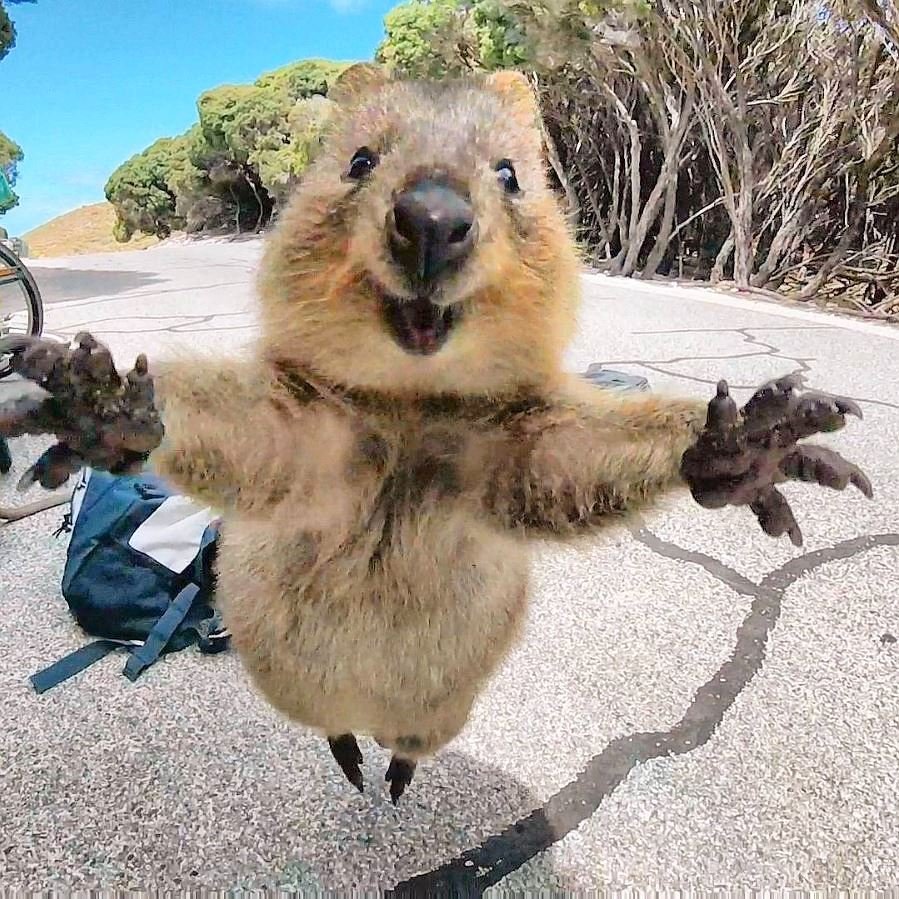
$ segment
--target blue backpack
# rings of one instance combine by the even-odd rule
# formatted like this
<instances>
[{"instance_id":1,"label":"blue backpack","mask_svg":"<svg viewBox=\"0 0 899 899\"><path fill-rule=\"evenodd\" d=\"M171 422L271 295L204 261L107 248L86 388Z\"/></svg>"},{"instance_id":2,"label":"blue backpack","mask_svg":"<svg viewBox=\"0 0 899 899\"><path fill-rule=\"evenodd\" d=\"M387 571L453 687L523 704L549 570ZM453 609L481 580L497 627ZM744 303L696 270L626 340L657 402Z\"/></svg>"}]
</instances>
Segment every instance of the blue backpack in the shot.
<instances>
[{"instance_id":1,"label":"blue backpack","mask_svg":"<svg viewBox=\"0 0 899 899\"><path fill-rule=\"evenodd\" d=\"M29 678L36 692L43 693L119 648L129 654L123 673L132 682L161 656L196 643L201 652L212 653L226 648L230 640L212 603L215 589L214 564L220 522L211 511L174 492L163 480L149 473L121 476L84 468L74 488L70 508L58 533L71 532L60 590L77 624L96 639Z\"/></svg>"}]
</instances>

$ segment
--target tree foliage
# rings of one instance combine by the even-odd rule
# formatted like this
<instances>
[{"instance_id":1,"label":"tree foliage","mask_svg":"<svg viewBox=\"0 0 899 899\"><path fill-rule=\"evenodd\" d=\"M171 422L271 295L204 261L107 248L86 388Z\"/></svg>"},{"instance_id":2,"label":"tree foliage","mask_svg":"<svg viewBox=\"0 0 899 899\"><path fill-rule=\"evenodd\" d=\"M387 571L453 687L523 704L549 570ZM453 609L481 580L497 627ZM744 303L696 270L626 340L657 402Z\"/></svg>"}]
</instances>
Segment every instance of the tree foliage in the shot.
<instances>
[{"instance_id":1,"label":"tree foliage","mask_svg":"<svg viewBox=\"0 0 899 899\"><path fill-rule=\"evenodd\" d=\"M26 3L33 3L37 0L0 0L0 61L15 47L16 39L16 32L14 24L4 6Z\"/></svg>"},{"instance_id":2,"label":"tree foliage","mask_svg":"<svg viewBox=\"0 0 899 899\"><path fill-rule=\"evenodd\" d=\"M311 58L262 75L254 84L222 86L205 92L197 100L198 121L181 136L161 139L120 166L107 180L106 195L117 211L116 237L123 241L140 232L164 237L179 229L191 233L224 227L254 231L267 225L313 154L333 105L326 98L329 87L348 64Z\"/></svg>"},{"instance_id":3,"label":"tree foliage","mask_svg":"<svg viewBox=\"0 0 899 899\"><path fill-rule=\"evenodd\" d=\"M16 34L14 25L1 1L0 3L0 59L3 59L15 45L16 38Z\"/></svg>"},{"instance_id":4,"label":"tree foliage","mask_svg":"<svg viewBox=\"0 0 899 899\"><path fill-rule=\"evenodd\" d=\"M173 186L176 174L186 161L186 142L183 138L162 138L118 168L110 177L106 186L106 195L114 203L117 212L116 235L119 240L128 240L136 231L165 237L183 224L176 216L176 196Z\"/></svg>"},{"instance_id":5,"label":"tree foliage","mask_svg":"<svg viewBox=\"0 0 899 899\"><path fill-rule=\"evenodd\" d=\"M0 131L0 167L5 183L0 184L0 216L18 205L20 199L13 190L18 174L17 167L24 157L21 147ZM13 23L4 7L4 0L0 0L0 61L16 46L16 31ZM35 0L6 0L6 4L35 2Z\"/></svg>"},{"instance_id":6,"label":"tree foliage","mask_svg":"<svg viewBox=\"0 0 899 899\"><path fill-rule=\"evenodd\" d=\"M0 215L17 206L20 199L12 189L15 185L18 173L17 167L24 157L21 147L9 138L2 132L0 132L0 167L9 189L0 191Z\"/></svg>"},{"instance_id":7,"label":"tree foliage","mask_svg":"<svg viewBox=\"0 0 899 899\"><path fill-rule=\"evenodd\" d=\"M456 0L411 0L389 11L384 20L386 35L376 52L374 59L392 69L413 77L439 77L468 68L468 58L473 49L468 43L466 9Z\"/></svg>"},{"instance_id":8,"label":"tree foliage","mask_svg":"<svg viewBox=\"0 0 899 899\"><path fill-rule=\"evenodd\" d=\"M473 69L491 69L521 66L527 62L530 54L525 35L517 18L499 0L411 0L395 8L385 16L385 36L375 52L375 60L396 72L415 77L438 77L462 74Z\"/></svg>"}]
</instances>

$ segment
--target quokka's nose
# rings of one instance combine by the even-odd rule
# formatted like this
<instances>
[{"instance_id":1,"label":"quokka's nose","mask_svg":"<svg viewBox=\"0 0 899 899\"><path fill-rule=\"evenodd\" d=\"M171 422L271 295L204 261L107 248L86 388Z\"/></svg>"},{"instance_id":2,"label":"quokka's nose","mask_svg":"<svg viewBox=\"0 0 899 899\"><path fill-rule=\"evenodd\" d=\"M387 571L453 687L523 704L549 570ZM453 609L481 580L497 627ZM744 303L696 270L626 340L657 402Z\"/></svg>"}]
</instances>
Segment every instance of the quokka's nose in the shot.
<instances>
[{"instance_id":1,"label":"quokka's nose","mask_svg":"<svg viewBox=\"0 0 899 899\"><path fill-rule=\"evenodd\" d=\"M425 283L432 281L452 267L461 263L473 248L477 235L477 227L472 206L463 196L449 186L429 180L423 180L404 191L396 200L387 222L390 248L394 259L414 281Z\"/></svg>"}]
</instances>

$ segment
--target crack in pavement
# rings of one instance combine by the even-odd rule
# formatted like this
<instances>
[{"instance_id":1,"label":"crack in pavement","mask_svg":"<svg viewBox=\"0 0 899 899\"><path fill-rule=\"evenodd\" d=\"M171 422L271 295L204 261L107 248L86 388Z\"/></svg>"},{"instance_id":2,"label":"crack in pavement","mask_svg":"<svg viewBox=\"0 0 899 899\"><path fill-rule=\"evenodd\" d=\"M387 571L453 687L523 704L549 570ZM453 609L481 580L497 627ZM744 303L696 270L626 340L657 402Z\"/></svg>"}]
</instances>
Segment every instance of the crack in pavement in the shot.
<instances>
[{"instance_id":1,"label":"crack in pavement","mask_svg":"<svg viewBox=\"0 0 899 899\"><path fill-rule=\"evenodd\" d=\"M108 317L84 321L69 325L57 330L57 333L73 335L83 330L88 330L101 334L171 333L175 334L194 333L204 333L228 330L252 330L257 324L204 328L194 326L212 323L215 319L236 316L253 315L248 311L234 311L230 312L219 312L206 315L181 315L177 314L167 315L147 316L138 314L121 317L138 321L170 321L174 319L182 319L175 324L161 327L121 330L113 330L96 327L103 322L115 320Z\"/></svg>"},{"instance_id":2,"label":"crack in pavement","mask_svg":"<svg viewBox=\"0 0 899 899\"><path fill-rule=\"evenodd\" d=\"M49 299L46 303L62 310L102 303L122 302L133 299L163 295L213 290L231 286L247 286L247 282L243 280L230 282L219 282L212 284L203 284L186 287L174 288L160 288L149 290L141 290L113 295L101 295L70 300L62 300L55 302Z\"/></svg>"},{"instance_id":3,"label":"crack in pavement","mask_svg":"<svg viewBox=\"0 0 899 899\"><path fill-rule=\"evenodd\" d=\"M808 357L795 357L787 356L775 345L764 341L752 334L750 328L734 328L730 329L719 329L720 333L741 334L743 342L762 348L756 352L714 355L701 355L681 356L658 360L613 360L602 365L631 364L649 367L667 365L691 361L731 360L764 356L781 359L799 366L793 371L805 374L811 371L809 363L815 359ZM661 373L707 384L716 384L718 379L714 380L668 372L655 368ZM743 385L733 384L730 386L740 389L754 390L759 385ZM666 332L643 332L647 333L668 333Z\"/></svg>"},{"instance_id":4,"label":"crack in pavement","mask_svg":"<svg viewBox=\"0 0 899 899\"><path fill-rule=\"evenodd\" d=\"M611 740L574 780L548 799L544 805L481 844L429 872L409 878L385 893L392 896L477 896L568 835L590 817L638 765L657 758L687 754L708 742L741 692L748 686L764 662L768 638L779 617L786 590L805 574L829 562L849 558L879 546L899 546L899 533L866 535L796 557L765 576L758 584L713 558L662 540L643 527L632 531L633 538L661 556L700 565L709 574L741 594L754 597L749 611L737 629L731 656L696 691L682 718L667 731L638 732Z\"/></svg>"},{"instance_id":5,"label":"crack in pavement","mask_svg":"<svg viewBox=\"0 0 899 899\"><path fill-rule=\"evenodd\" d=\"M733 589L738 594L757 597L762 587L712 556L690 550L660 538L645 527L631 529L632 537L658 555L675 560L698 564L712 576Z\"/></svg>"},{"instance_id":6,"label":"crack in pavement","mask_svg":"<svg viewBox=\"0 0 899 899\"><path fill-rule=\"evenodd\" d=\"M656 334L661 335L691 333L731 333L737 330L768 331L789 331L796 330L803 331L844 330L838 326L824 325L817 326L803 325L801 326L751 326L745 329L723 328L697 328L635 331L630 333L642 335Z\"/></svg>"},{"instance_id":7,"label":"crack in pavement","mask_svg":"<svg viewBox=\"0 0 899 899\"><path fill-rule=\"evenodd\" d=\"M814 357L792 357L785 354L780 348L773 344L760 339L750 332L762 331L813 330L840 330L839 328L821 327L804 328L746 327L747 328L695 329L684 329L668 331L633 332L639 334L714 333L724 333L741 334L745 343L764 348L759 352L755 352L710 356L686 356L667 359L646 361L637 359L614 360L601 363L605 366L612 365L636 365L663 375L705 385L716 386L719 379L711 379L669 370L662 366L692 361L727 360L750 358L757 356L767 356L793 363L798 367L791 373L809 374L812 370L809 363L816 361ZM899 410L899 404L883 400L879 400L840 394L856 402ZM758 388L759 384L739 384L728 381L731 388L752 391Z\"/></svg>"}]
</instances>

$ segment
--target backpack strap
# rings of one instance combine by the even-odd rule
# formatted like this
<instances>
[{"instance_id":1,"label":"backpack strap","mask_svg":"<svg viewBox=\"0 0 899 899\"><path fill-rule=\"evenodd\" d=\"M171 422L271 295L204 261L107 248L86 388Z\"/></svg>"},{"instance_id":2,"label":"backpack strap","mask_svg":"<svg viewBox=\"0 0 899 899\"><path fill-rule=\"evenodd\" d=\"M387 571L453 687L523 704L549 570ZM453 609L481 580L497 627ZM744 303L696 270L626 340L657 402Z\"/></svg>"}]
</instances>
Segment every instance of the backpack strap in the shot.
<instances>
[{"instance_id":1,"label":"backpack strap","mask_svg":"<svg viewBox=\"0 0 899 899\"><path fill-rule=\"evenodd\" d=\"M144 670L156 662L189 613L200 591L196 584L190 583L180 591L153 628L143 644L134 644L115 640L101 639L85 645L31 676L30 680L36 692L41 694L67 680L108 655L117 649L125 649L131 652L122 673L133 683ZM226 631L214 632L221 626L217 615L201 623L198 635L202 652L214 653L226 648L230 634Z\"/></svg>"},{"instance_id":2,"label":"backpack strap","mask_svg":"<svg viewBox=\"0 0 899 899\"><path fill-rule=\"evenodd\" d=\"M202 620L196 625L197 639L197 647L202 654L214 654L227 649L230 644L230 632L223 624L222 617L218 612L214 612L212 616Z\"/></svg>"},{"instance_id":3,"label":"backpack strap","mask_svg":"<svg viewBox=\"0 0 899 899\"><path fill-rule=\"evenodd\" d=\"M143 645L137 647L132 651L123 671L124 675L133 682L143 671L157 660L190 611L193 604L201 589L195 583L189 583L180 591L154 626Z\"/></svg>"},{"instance_id":4,"label":"backpack strap","mask_svg":"<svg viewBox=\"0 0 899 899\"><path fill-rule=\"evenodd\" d=\"M128 644L112 640L98 640L83 646L44 669L31 676L30 680L35 690L39 694L43 693L77 674L117 649L126 648Z\"/></svg>"}]
</instances>

